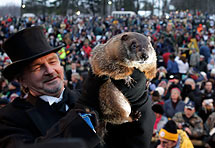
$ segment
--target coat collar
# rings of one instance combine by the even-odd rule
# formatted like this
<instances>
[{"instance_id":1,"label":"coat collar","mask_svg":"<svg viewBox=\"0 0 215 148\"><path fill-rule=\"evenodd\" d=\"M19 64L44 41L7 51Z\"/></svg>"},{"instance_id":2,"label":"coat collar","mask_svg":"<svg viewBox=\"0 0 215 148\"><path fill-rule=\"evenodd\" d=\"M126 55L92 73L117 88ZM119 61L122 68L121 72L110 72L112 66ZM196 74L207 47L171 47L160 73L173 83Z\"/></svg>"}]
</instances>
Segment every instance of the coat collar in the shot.
<instances>
[{"instance_id":1,"label":"coat collar","mask_svg":"<svg viewBox=\"0 0 215 148\"><path fill-rule=\"evenodd\" d=\"M30 94L29 95L26 100L31 104L34 106L26 111L28 115L31 119L42 135L45 135L48 129L61 118L64 116L65 116L66 113L60 113L54 110L49 104L49 103L44 101L38 97L35 97ZM68 100L67 104L71 110L73 108L75 103L79 96L79 93L73 92L67 88L66 87L63 93L63 98L68 98Z\"/></svg>"}]
</instances>

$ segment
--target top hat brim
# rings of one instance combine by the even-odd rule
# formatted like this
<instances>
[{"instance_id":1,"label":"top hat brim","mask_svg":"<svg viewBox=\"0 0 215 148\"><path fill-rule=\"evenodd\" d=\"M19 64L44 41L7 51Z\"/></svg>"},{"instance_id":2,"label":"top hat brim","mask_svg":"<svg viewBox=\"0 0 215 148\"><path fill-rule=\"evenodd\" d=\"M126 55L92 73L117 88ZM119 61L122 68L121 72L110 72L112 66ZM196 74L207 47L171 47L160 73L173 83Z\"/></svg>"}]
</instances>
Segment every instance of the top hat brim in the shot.
<instances>
[{"instance_id":1,"label":"top hat brim","mask_svg":"<svg viewBox=\"0 0 215 148\"><path fill-rule=\"evenodd\" d=\"M2 73L4 77L10 81L12 81L15 77L17 75L22 71L25 66L27 66L28 63L38 58L46 55L50 53L59 51L64 45L60 45L62 46L59 46L55 48L50 49L50 50L45 51L41 53L28 58L22 59L23 60L16 61L12 63L6 67L5 68Z\"/></svg>"}]
</instances>

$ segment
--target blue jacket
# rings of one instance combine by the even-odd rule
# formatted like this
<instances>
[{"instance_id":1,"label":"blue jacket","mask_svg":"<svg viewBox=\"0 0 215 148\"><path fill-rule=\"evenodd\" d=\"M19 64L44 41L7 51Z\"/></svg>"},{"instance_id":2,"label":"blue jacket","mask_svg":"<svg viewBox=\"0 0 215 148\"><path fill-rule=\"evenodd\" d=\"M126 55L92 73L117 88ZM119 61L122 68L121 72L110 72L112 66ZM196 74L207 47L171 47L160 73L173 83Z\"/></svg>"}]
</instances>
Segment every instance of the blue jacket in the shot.
<instances>
[{"instance_id":1,"label":"blue jacket","mask_svg":"<svg viewBox=\"0 0 215 148\"><path fill-rule=\"evenodd\" d=\"M210 57L211 53L210 55L210 48L208 46L204 45L200 47L200 54L205 56L205 60L208 64L209 61L208 61Z\"/></svg>"},{"instance_id":2,"label":"blue jacket","mask_svg":"<svg viewBox=\"0 0 215 148\"><path fill-rule=\"evenodd\" d=\"M172 118L175 114L175 113L179 112L183 112L184 110L184 106L185 106L184 102L180 100L177 104L175 109L174 107L173 109L173 107L171 99L169 99L165 101L164 104L164 115L169 118Z\"/></svg>"},{"instance_id":3,"label":"blue jacket","mask_svg":"<svg viewBox=\"0 0 215 148\"><path fill-rule=\"evenodd\" d=\"M177 62L170 60L168 60L167 65L167 72L171 74L174 74L179 73L179 70Z\"/></svg>"}]
</instances>

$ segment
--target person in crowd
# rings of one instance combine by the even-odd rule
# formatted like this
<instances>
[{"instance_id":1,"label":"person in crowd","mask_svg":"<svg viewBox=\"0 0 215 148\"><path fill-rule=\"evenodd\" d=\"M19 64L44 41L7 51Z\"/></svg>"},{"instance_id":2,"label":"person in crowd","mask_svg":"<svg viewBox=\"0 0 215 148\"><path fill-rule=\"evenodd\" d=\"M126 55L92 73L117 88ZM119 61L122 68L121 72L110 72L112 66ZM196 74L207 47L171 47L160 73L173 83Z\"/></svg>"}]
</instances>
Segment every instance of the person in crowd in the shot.
<instances>
[{"instance_id":1,"label":"person in crowd","mask_svg":"<svg viewBox=\"0 0 215 148\"><path fill-rule=\"evenodd\" d=\"M201 90L201 95L202 101L201 99L202 105L202 107L201 105L199 112L198 110L198 114L202 119L204 123L205 123L205 122L210 114L213 112L214 112L214 107L215 97L215 93L213 88L214 84L213 81L209 80L205 82L203 86L205 87Z\"/></svg>"},{"instance_id":2,"label":"person in crowd","mask_svg":"<svg viewBox=\"0 0 215 148\"><path fill-rule=\"evenodd\" d=\"M160 131L159 134L159 140L160 144L156 147L159 148L194 148L194 147L191 141L186 133L182 130L177 130L177 128L176 124L173 120L169 120Z\"/></svg>"},{"instance_id":3,"label":"person in crowd","mask_svg":"<svg viewBox=\"0 0 215 148\"><path fill-rule=\"evenodd\" d=\"M191 67L195 67L198 66L199 60L200 62L200 57L199 52L197 52L196 48L193 48L191 49L192 53L190 56L190 62L189 63Z\"/></svg>"},{"instance_id":4,"label":"person in crowd","mask_svg":"<svg viewBox=\"0 0 215 148\"><path fill-rule=\"evenodd\" d=\"M213 81L209 80L205 82L204 87L201 91L201 96L202 100L209 99L213 99L215 102L215 92L213 88L214 85Z\"/></svg>"},{"instance_id":5,"label":"person in crowd","mask_svg":"<svg viewBox=\"0 0 215 148\"><path fill-rule=\"evenodd\" d=\"M161 80L157 87L158 88L159 87L163 88L164 91L162 95L162 98L166 95L167 91L168 87L167 89L168 83L167 85L168 80L164 79L162 80Z\"/></svg>"},{"instance_id":6,"label":"person in crowd","mask_svg":"<svg viewBox=\"0 0 215 148\"><path fill-rule=\"evenodd\" d=\"M72 89L76 89L81 91L82 87L82 83L80 79L80 74L78 73L72 73L71 79L72 80L67 82L69 82L68 85L68 89L69 87L72 91Z\"/></svg>"},{"instance_id":7,"label":"person in crowd","mask_svg":"<svg viewBox=\"0 0 215 148\"><path fill-rule=\"evenodd\" d=\"M176 87L179 88L180 91L182 91L182 87L183 89L181 82L180 83L180 78L179 74L174 74L176 75L169 75L169 79L167 85L167 91L164 97L162 97L166 100L170 97L170 93L171 91L170 92L171 89Z\"/></svg>"},{"instance_id":8,"label":"person in crowd","mask_svg":"<svg viewBox=\"0 0 215 148\"><path fill-rule=\"evenodd\" d=\"M208 79L213 80L211 81L215 81L215 68L211 70L208 75Z\"/></svg>"},{"instance_id":9,"label":"person in crowd","mask_svg":"<svg viewBox=\"0 0 215 148\"><path fill-rule=\"evenodd\" d=\"M78 69L77 68L77 63L76 62L72 62L70 66L71 66L71 69L67 70L66 73L66 79L69 81L71 81L72 72L73 73L79 73ZM68 83L69 83L70 82L68 82Z\"/></svg>"},{"instance_id":10,"label":"person in crowd","mask_svg":"<svg viewBox=\"0 0 215 148\"><path fill-rule=\"evenodd\" d=\"M207 65L208 72L211 72L214 68L215 70L215 61L212 59L210 59L209 63Z\"/></svg>"},{"instance_id":11,"label":"person in crowd","mask_svg":"<svg viewBox=\"0 0 215 148\"><path fill-rule=\"evenodd\" d=\"M211 60L215 61L215 48L210 51L212 51L210 57L208 61L208 64Z\"/></svg>"},{"instance_id":12,"label":"person in crowd","mask_svg":"<svg viewBox=\"0 0 215 148\"><path fill-rule=\"evenodd\" d=\"M165 67L167 67L169 59L169 58L171 54L170 52L166 52L162 54L163 59L164 61Z\"/></svg>"},{"instance_id":13,"label":"person in crowd","mask_svg":"<svg viewBox=\"0 0 215 148\"><path fill-rule=\"evenodd\" d=\"M203 134L203 122L201 118L196 114L195 113L195 105L193 101L189 101L185 106L184 108L184 112L179 112L174 115L172 119L173 120L176 122L177 126L179 129L183 129L189 136L191 138L201 138Z\"/></svg>"},{"instance_id":14,"label":"person in crowd","mask_svg":"<svg viewBox=\"0 0 215 148\"><path fill-rule=\"evenodd\" d=\"M189 65L186 58L186 54L181 54L180 57L178 55L175 59L176 63L177 62L179 70L179 73L181 78L185 75L186 75L189 69Z\"/></svg>"},{"instance_id":15,"label":"person in crowd","mask_svg":"<svg viewBox=\"0 0 215 148\"><path fill-rule=\"evenodd\" d=\"M8 89L8 84L7 80L3 77L1 77L0 80L0 96L1 98L5 97L6 93L7 95Z\"/></svg>"},{"instance_id":16,"label":"person in crowd","mask_svg":"<svg viewBox=\"0 0 215 148\"><path fill-rule=\"evenodd\" d=\"M3 43L2 47L11 59L12 63L5 68L2 75L10 81L16 78L25 92L25 98L18 97L11 103L0 110L0 147L9 148L15 147L19 144L33 144L50 141L61 138L66 139L75 138L82 139L85 144L90 148L97 146L101 140L97 134L97 129L99 118L102 121L98 98L99 87L107 81L107 77L97 77L90 72L88 77L84 86L84 93L81 94L77 91L72 91L64 86L64 72L56 52L61 49L62 46L56 47L51 47L48 43L43 31L43 28L39 26L35 26L19 31ZM153 126L155 119L154 113L151 109L151 100L148 98L145 74L135 69L131 77L137 82L135 86L128 89L124 82L117 80L113 82L118 88L128 99L133 107L142 112L142 116L138 121L121 125L118 125L116 129L113 125L109 125L108 129L110 137L109 139L104 139L106 144L114 147L118 147L117 145L133 147L144 147L149 148L150 142L152 136ZM120 136L123 140L117 140ZM136 129L139 132L132 132ZM128 133L130 137L126 137Z\"/></svg>"},{"instance_id":17,"label":"person in crowd","mask_svg":"<svg viewBox=\"0 0 215 148\"><path fill-rule=\"evenodd\" d=\"M163 105L164 104L164 100L163 102L160 92L161 94L163 90L164 93L164 89L162 87L158 87L152 92L151 97L153 104L159 104Z\"/></svg>"},{"instance_id":18,"label":"person in crowd","mask_svg":"<svg viewBox=\"0 0 215 148\"><path fill-rule=\"evenodd\" d=\"M86 39L84 42L84 43L83 47L82 47L87 56L87 58L89 58L91 53L92 49L89 45L89 40Z\"/></svg>"},{"instance_id":19,"label":"person in crowd","mask_svg":"<svg viewBox=\"0 0 215 148\"><path fill-rule=\"evenodd\" d=\"M153 130L153 135L157 135L155 134L159 133L160 129L163 128L163 127L166 123L168 121L167 117L163 115L164 113L163 106L160 104L156 103L152 106L152 110L154 111L156 118Z\"/></svg>"},{"instance_id":20,"label":"person in crowd","mask_svg":"<svg viewBox=\"0 0 215 148\"><path fill-rule=\"evenodd\" d=\"M205 122L209 116L210 114L214 112L214 103L213 99L206 99L202 101L202 105L199 111L198 110L198 114L202 119L204 124Z\"/></svg>"},{"instance_id":21,"label":"person in crowd","mask_svg":"<svg viewBox=\"0 0 215 148\"><path fill-rule=\"evenodd\" d=\"M205 128L204 132L204 136L203 140L204 146L206 148L212 148L215 144L215 112L213 112L208 118L204 124L204 130Z\"/></svg>"},{"instance_id":22,"label":"person in crowd","mask_svg":"<svg viewBox=\"0 0 215 148\"><path fill-rule=\"evenodd\" d=\"M166 69L169 75L174 74L178 74L179 72L179 70L177 62L175 60L175 56L176 55L172 54L170 56L169 54L169 59L167 63L167 69Z\"/></svg>"},{"instance_id":23,"label":"person in crowd","mask_svg":"<svg viewBox=\"0 0 215 148\"><path fill-rule=\"evenodd\" d=\"M17 97L21 96L21 89L20 84L16 81L11 81L8 86L8 93L6 94L6 98L10 101L8 102L12 102L14 100L14 96L18 96Z\"/></svg>"},{"instance_id":24,"label":"person in crowd","mask_svg":"<svg viewBox=\"0 0 215 148\"><path fill-rule=\"evenodd\" d=\"M198 111L201 106L201 95L200 91L198 87L196 87L196 85L195 81L191 78L187 78L184 83L184 85L182 91L182 100L185 100L183 101L188 102L190 100L194 102L195 104L196 111Z\"/></svg>"},{"instance_id":25,"label":"person in crowd","mask_svg":"<svg viewBox=\"0 0 215 148\"><path fill-rule=\"evenodd\" d=\"M210 55L211 55L209 46L206 44L204 45L202 45L199 50L200 50L200 54L204 56L206 63L208 63L209 58L210 60Z\"/></svg>"},{"instance_id":26,"label":"person in crowd","mask_svg":"<svg viewBox=\"0 0 215 148\"><path fill-rule=\"evenodd\" d=\"M204 55L200 55L200 60L198 64L197 69L201 72L202 71L208 73L207 62L206 63Z\"/></svg>"},{"instance_id":27,"label":"person in crowd","mask_svg":"<svg viewBox=\"0 0 215 148\"><path fill-rule=\"evenodd\" d=\"M156 82L154 83L157 84L163 79L166 79L167 77L167 72L165 67L164 66L160 66L157 70L157 72L156 79L155 77L152 81Z\"/></svg>"},{"instance_id":28,"label":"person in crowd","mask_svg":"<svg viewBox=\"0 0 215 148\"><path fill-rule=\"evenodd\" d=\"M176 114L174 113L180 112L184 110L184 105L185 105L183 101L181 99L180 93L181 93L180 89L176 87L171 89L170 98L164 102L164 115L169 118L171 118Z\"/></svg>"}]
</instances>

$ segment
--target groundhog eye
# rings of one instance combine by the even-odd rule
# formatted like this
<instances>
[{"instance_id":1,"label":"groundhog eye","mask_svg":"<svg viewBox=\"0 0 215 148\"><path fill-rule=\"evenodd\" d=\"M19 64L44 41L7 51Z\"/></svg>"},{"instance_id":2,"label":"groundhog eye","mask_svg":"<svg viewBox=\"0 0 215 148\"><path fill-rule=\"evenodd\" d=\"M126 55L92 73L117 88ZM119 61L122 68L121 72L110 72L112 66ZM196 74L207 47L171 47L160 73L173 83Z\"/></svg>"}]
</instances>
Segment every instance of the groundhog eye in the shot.
<instances>
[{"instance_id":1,"label":"groundhog eye","mask_svg":"<svg viewBox=\"0 0 215 148\"><path fill-rule=\"evenodd\" d=\"M131 48L132 50L136 49L136 43L132 43Z\"/></svg>"}]
</instances>

